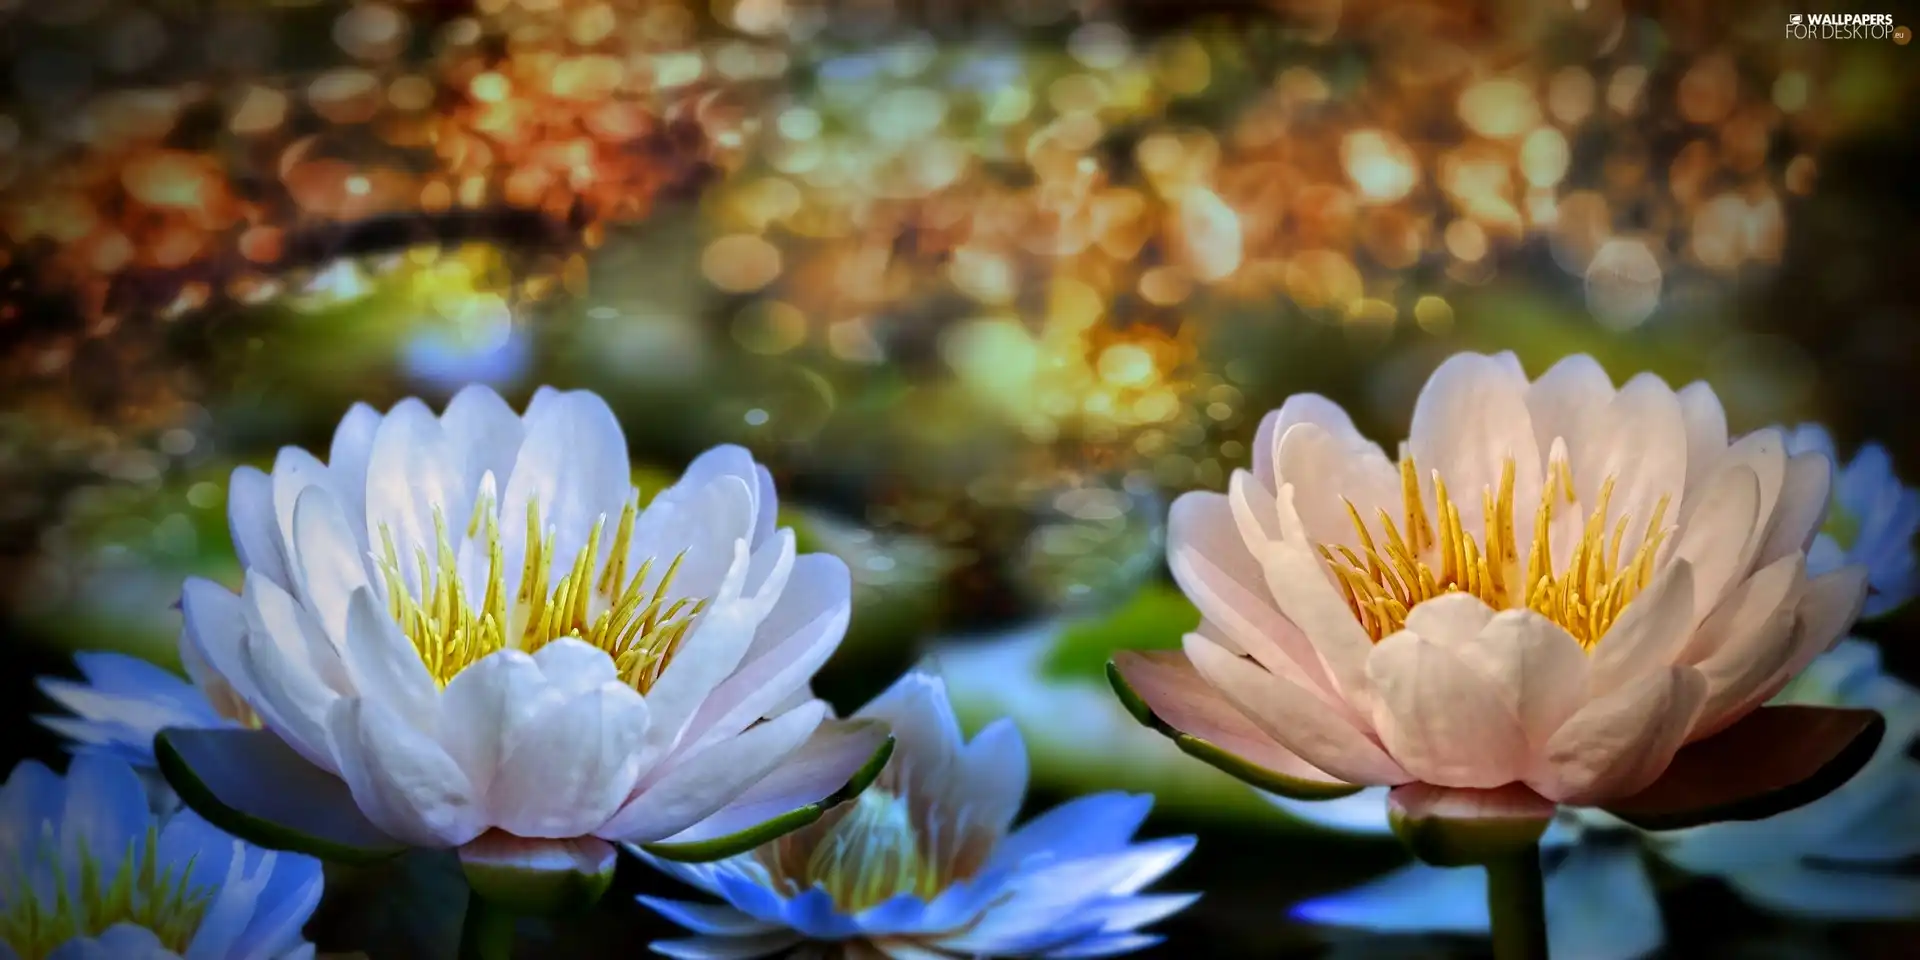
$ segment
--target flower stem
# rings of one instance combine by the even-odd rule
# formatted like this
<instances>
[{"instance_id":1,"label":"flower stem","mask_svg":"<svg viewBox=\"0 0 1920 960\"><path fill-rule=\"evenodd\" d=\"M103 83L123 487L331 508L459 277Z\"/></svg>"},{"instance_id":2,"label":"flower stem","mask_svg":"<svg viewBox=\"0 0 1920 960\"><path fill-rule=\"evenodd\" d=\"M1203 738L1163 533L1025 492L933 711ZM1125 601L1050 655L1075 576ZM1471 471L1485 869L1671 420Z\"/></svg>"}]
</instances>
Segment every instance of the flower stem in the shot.
<instances>
[{"instance_id":1,"label":"flower stem","mask_svg":"<svg viewBox=\"0 0 1920 960\"><path fill-rule=\"evenodd\" d=\"M1539 845L1535 843L1492 860L1485 865L1488 875L1488 901L1494 957L1498 960L1547 960L1549 954L1544 899L1544 884Z\"/></svg>"},{"instance_id":2,"label":"flower stem","mask_svg":"<svg viewBox=\"0 0 1920 960\"><path fill-rule=\"evenodd\" d=\"M470 892L462 927L458 960L512 960L515 916L476 894Z\"/></svg>"}]
</instances>

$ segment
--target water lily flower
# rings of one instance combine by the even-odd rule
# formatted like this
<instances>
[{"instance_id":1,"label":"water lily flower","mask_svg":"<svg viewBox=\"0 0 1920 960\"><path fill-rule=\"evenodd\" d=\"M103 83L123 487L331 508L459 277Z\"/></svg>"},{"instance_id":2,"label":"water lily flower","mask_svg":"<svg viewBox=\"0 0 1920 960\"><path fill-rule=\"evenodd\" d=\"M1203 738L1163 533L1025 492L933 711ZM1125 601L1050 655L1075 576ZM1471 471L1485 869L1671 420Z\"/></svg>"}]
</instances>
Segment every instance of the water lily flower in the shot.
<instances>
[{"instance_id":1,"label":"water lily flower","mask_svg":"<svg viewBox=\"0 0 1920 960\"><path fill-rule=\"evenodd\" d=\"M1905 486L1895 473L1888 452L1876 442L1863 445L1849 462L1840 466L1832 438L1822 426L1808 422L1787 433L1787 448L1791 454L1820 453L1837 465L1829 511L1809 551L1808 570L1816 574L1854 563L1867 569L1869 591L1862 615L1879 618L1904 604L1920 591L1920 559L1916 558L1915 539L1920 530L1920 490Z\"/></svg>"},{"instance_id":2,"label":"water lily flower","mask_svg":"<svg viewBox=\"0 0 1920 960\"><path fill-rule=\"evenodd\" d=\"M137 657L108 652L83 652L74 657L84 679L41 678L40 689L71 714L38 716L38 722L69 740L74 752L111 754L139 771L155 769L154 737L165 728L259 727L259 718L233 691L232 686L203 663L194 661L191 644L181 643L188 670L187 679Z\"/></svg>"},{"instance_id":3,"label":"water lily flower","mask_svg":"<svg viewBox=\"0 0 1920 960\"><path fill-rule=\"evenodd\" d=\"M1151 796L1105 793L1081 797L1011 830L1026 791L1028 768L1023 741L1011 721L995 721L966 743L940 679L913 670L857 714L892 726L900 747L878 781L854 803L770 844L724 861L704 864L671 863L641 854L667 872L728 902L716 905L643 897L640 901L699 936L653 943L654 951L676 958L759 957L807 944L837 944L848 955L904 960L961 956L1095 957L1131 952L1159 941L1139 929L1185 908L1197 895L1139 892L1182 861L1195 845L1192 836L1130 842L1152 806Z\"/></svg>"},{"instance_id":4,"label":"water lily flower","mask_svg":"<svg viewBox=\"0 0 1920 960\"><path fill-rule=\"evenodd\" d=\"M1171 508L1169 566L1204 618L1181 652L1120 654L1109 669L1117 690L1138 716L1192 752L1274 793L1327 798L1385 785L1401 835L1428 861L1479 862L1458 845L1539 837L1558 806L1601 807L1642 826L1663 829L1771 814L1817 797L1858 770L1885 727L1872 711L1764 703L1841 636L1860 611L1867 575L1855 566L1808 578L1805 557L1828 498L1831 466L1821 453L1790 455L1777 429L1729 440L1722 404L1704 383L1676 391L1646 373L1617 388L1591 357L1570 357L1531 383L1513 355L1459 354L1442 363L1420 393L1397 463L1359 433L1342 409L1317 395L1295 396L1262 423L1252 471L1236 471L1227 494L1187 493Z\"/></svg>"},{"instance_id":5,"label":"water lily flower","mask_svg":"<svg viewBox=\"0 0 1920 960\"><path fill-rule=\"evenodd\" d=\"M1920 879L1890 868L1920 851L1920 764L1906 753L1920 734L1920 692L1882 671L1877 647L1856 638L1819 658L1780 695L1778 702L1878 709L1890 727L1873 757L1852 780L1821 799L1765 820L1712 824L1666 833L1640 832L1601 812L1564 810L1545 833L1546 906L1553 956L1567 960L1631 960L1656 952L1664 941L1661 914L1643 851L1693 875L1719 877L1753 904L1768 911L1813 920L1878 920L1920 917ZM1486 934L1489 926L1484 873L1413 864L1350 890L1306 901L1292 909L1293 917L1307 922L1384 933ZM1273 798L1288 814L1340 832L1385 836L1390 832L1385 788L1377 788L1323 804Z\"/></svg>"},{"instance_id":6,"label":"water lily flower","mask_svg":"<svg viewBox=\"0 0 1920 960\"><path fill-rule=\"evenodd\" d=\"M189 810L160 819L152 814L141 782L127 763L108 755L77 755L64 778L34 760L14 767L0 793L0 957L34 960L299 960L314 957L314 947L302 939L302 928L320 901L323 884L321 864L313 858L259 849L220 832Z\"/></svg>"},{"instance_id":7,"label":"water lily flower","mask_svg":"<svg viewBox=\"0 0 1920 960\"><path fill-rule=\"evenodd\" d=\"M186 645L259 719L261 729L166 729L156 741L161 769L186 803L234 833L333 859L370 859L413 848L457 849L481 898L532 907L549 890L595 898L612 875L614 840L636 841L662 856L717 857L750 847L857 793L891 745L881 728L828 720L826 703L811 696L809 680L839 642L848 621L848 571L836 557L796 554L792 531L776 528L772 477L736 446L709 450L643 508L631 483L625 439L610 409L593 393L540 390L522 416L488 388L463 389L437 418L421 401L403 400L384 415L357 404L339 425L326 463L298 448L283 448L270 474L243 467L232 478L229 519L246 578L240 595L205 580L188 581L183 600Z\"/></svg>"}]
</instances>

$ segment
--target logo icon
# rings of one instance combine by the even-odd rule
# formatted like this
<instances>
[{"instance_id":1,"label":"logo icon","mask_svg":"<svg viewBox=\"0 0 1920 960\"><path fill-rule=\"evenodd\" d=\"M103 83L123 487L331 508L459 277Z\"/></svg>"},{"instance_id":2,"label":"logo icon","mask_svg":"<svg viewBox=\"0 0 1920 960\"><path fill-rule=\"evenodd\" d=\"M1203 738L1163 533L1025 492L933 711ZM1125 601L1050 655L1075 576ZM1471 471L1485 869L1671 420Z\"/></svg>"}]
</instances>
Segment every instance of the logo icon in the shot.
<instances>
[{"instance_id":1,"label":"logo icon","mask_svg":"<svg viewBox=\"0 0 1920 960\"><path fill-rule=\"evenodd\" d=\"M1804 14L1791 14L1789 18L1789 26L1801 26L1804 22Z\"/></svg>"},{"instance_id":2,"label":"logo icon","mask_svg":"<svg viewBox=\"0 0 1920 960\"><path fill-rule=\"evenodd\" d=\"M1892 33L1892 38L1895 43L1903 46L1909 43L1912 37L1912 32L1907 26L1897 26Z\"/></svg>"}]
</instances>

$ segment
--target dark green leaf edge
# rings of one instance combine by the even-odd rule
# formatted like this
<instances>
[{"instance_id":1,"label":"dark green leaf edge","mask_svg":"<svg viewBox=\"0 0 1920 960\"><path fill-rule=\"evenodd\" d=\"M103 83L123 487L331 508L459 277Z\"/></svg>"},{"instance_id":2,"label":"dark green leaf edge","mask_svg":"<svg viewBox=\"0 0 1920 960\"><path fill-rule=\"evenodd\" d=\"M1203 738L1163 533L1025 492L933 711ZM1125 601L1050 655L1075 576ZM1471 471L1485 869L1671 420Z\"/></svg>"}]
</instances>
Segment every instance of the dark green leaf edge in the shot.
<instances>
[{"instance_id":1,"label":"dark green leaf edge","mask_svg":"<svg viewBox=\"0 0 1920 960\"><path fill-rule=\"evenodd\" d=\"M870 786L887 764L895 748L895 739L890 734L849 781L831 795L732 834L707 840L682 843L657 842L633 845L650 855L675 862L698 863L716 861L748 851L816 821L828 811L858 796Z\"/></svg>"}]
</instances>

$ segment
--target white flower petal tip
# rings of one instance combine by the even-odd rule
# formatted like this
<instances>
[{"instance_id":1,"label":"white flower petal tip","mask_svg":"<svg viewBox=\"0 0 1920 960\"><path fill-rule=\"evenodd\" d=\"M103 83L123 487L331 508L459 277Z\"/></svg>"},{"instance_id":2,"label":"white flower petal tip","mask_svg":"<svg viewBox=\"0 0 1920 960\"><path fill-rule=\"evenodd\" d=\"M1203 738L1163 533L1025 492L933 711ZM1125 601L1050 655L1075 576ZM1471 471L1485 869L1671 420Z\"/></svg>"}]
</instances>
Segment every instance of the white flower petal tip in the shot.
<instances>
[{"instance_id":1,"label":"white flower petal tip","mask_svg":"<svg viewBox=\"0 0 1920 960\"><path fill-rule=\"evenodd\" d=\"M871 721L828 722L823 727L838 726L831 756L808 756L808 747L782 768L776 769L729 808L667 840L631 845L634 849L666 861L689 863L711 862L744 853L819 820L828 811L860 796L882 773L893 754L896 741L884 724ZM818 785L837 784L822 796Z\"/></svg>"},{"instance_id":2,"label":"white flower petal tip","mask_svg":"<svg viewBox=\"0 0 1920 960\"><path fill-rule=\"evenodd\" d=\"M1331 778L1284 749L1222 699L1217 698L1184 655L1173 651L1123 651L1107 664L1106 674L1113 690L1126 710L1142 725L1171 739L1182 751L1258 789L1289 799L1313 801L1338 799L1360 792L1363 786Z\"/></svg>"},{"instance_id":3,"label":"white flower petal tip","mask_svg":"<svg viewBox=\"0 0 1920 960\"><path fill-rule=\"evenodd\" d=\"M164 729L155 737L154 750L159 769L169 785L194 812L230 834L267 849L298 852L331 862L368 863L401 854L406 846L377 827L362 814L345 782L301 758L276 734L262 730L226 729Z\"/></svg>"},{"instance_id":4,"label":"white flower petal tip","mask_svg":"<svg viewBox=\"0 0 1920 960\"><path fill-rule=\"evenodd\" d=\"M520 916L547 916L585 911L596 905L614 880L618 852L610 842L591 837L563 840L522 838L493 829L459 848L458 854L463 871L473 893L491 905Z\"/></svg>"},{"instance_id":5,"label":"white flower petal tip","mask_svg":"<svg viewBox=\"0 0 1920 960\"><path fill-rule=\"evenodd\" d=\"M1427 784L1411 784L1395 788L1389 794L1389 820L1394 832L1417 858L1428 864L1445 867L1479 865L1500 860L1538 844L1553 816L1557 805L1519 783L1491 789L1446 788Z\"/></svg>"},{"instance_id":6,"label":"white flower petal tip","mask_svg":"<svg viewBox=\"0 0 1920 960\"><path fill-rule=\"evenodd\" d=\"M1763 706L1721 732L1681 749L1659 779L1634 795L1601 805L1607 812L1646 830L1669 830L1717 822L1764 819L1818 800L1848 782L1873 756L1886 731L1886 719L1877 711L1799 705Z\"/></svg>"}]
</instances>

